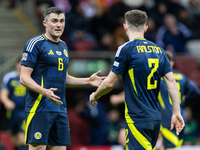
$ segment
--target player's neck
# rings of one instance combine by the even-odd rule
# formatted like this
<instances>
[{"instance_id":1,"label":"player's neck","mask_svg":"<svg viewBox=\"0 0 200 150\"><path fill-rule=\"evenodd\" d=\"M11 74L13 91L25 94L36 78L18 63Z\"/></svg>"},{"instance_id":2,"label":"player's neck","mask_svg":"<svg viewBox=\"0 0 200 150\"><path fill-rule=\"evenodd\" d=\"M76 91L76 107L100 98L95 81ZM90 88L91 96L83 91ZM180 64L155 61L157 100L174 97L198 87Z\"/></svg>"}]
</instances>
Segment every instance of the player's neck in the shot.
<instances>
[{"instance_id":1,"label":"player's neck","mask_svg":"<svg viewBox=\"0 0 200 150\"><path fill-rule=\"evenodd\" d=\"M136 38L144 38L144 33L138 32L133 32L128 35L130 41Z\"/></svg>"},{"instance_id":2,"label":"player's neck","mask_svg":"<svg viewBox=\"0 0 200 150\"><path fill-rule=\"evenodd\" d=\"M58 41L59 43L60 37L53 37L50 35L46 33L44 34L50 41L55 42L57 43Z\"/></svg>"}]
</instances>

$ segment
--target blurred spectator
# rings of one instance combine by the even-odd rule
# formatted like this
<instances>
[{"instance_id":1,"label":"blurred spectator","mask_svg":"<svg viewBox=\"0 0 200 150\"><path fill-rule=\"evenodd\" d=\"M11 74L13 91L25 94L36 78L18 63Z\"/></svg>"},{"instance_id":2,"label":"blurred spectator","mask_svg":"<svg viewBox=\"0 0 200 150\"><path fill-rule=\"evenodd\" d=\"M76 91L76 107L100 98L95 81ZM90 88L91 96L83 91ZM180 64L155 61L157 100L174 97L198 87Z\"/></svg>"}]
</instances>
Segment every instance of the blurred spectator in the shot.
<instances>
[{"instance_id":1,"label":"blurred spectator","mask_svg":"<svg viewBox=\"0 0 200 150\"><path fill-rule=\"evenodd\" d=\"M125 31L124 30L123 26L122 25L118 27L117 27L114 32L113 35L113 43L114 41L113 45L113 49L115 52L118 48L118 47L122 45L128 41L128 36L127 36Z\"/></svg>"},{"instance_id":2,"label":"blurred spectator","mask_svg":"<svg viewBox=\"0 0 200 150\"><path fill-rule=\"evenodd\" d=\"M79 104L76 107L76 109L79 113L82 118L86 119L89 124L89 145L106 145L107 139L108 134L109 124L107 116L107 113L104 107L99 100L98 105L99 106L94 107L91 105L88 99L89 97L84 93L79 93L79 95L77 95L77 99L79 100Z\"/></svg>"},{"instance_id":3,"label":"blurred spectator","mask_svg":"<svg viewBox=\"0 0 200 150\"><path fill-rule=\"evenodd\" d=\"M80 0L79 4L82 10L83 10L83 14L85 18L89 19L95 16L96 11L96 7L98 7L97 2L98 1L90 0Z\"/></svg>"},{"instance_id":4,"label":"blurred spectator","mask_svg":"<svg viewBox=\"0 0 200 150\"><path fill-rule=\"evenodd\" d=\"M155 0L143 0L143 3L138 9L145 11L148 15L149 14L153 11L155 10L156 4Z\"/></svg>"},{"instance_id":5,"label":"blurred spectator","mask_svg":"<svg viewBox=\"0 0 200 150\"><path fill-rule=\"evenodd\" d=\"M86 121L82 118L81 118L79 114L76 110L75 108L68 108L68 117L70 129L70 133L71 145L70 144L67 148L67 150L73 150L75 146L82 145L87 145L88 143L89 136L88 135L89 130L87 121Z\"/></svg>"},{"instance_id":6,"label":"blurred spectator","mask_svg":"<svg viewBox=\"0 0 200 150\"><path fill-rule=\"evenodd\" d=\"M98 1L98 5L100 5L103 9L104 11L108 11L113 4L121 0L96 0Z\"/></svg>"},{"instance_id":7,"label":"blurred spectator","mask_svg":"<svg viewBox=\"0 0 200 150\"><path fill-rule=\"evenodd\" d=\"M191 24L190 19L191 19L187 9L185 7L181 7L183 8L179 9L178 13L178 17L177 20L182 23L186 26L192 31L191 28Z\"/></svg>"},{"instance_id":8,"label":"blurred spectator","mask_svg":"<svg viewBox=\"0 0 200 150\"><path fill-rule=\"evenodd\" d=\"M190 0L189 4L187 8L188 11L190 16L191 20L187 20L191 22L191 26L192 32L194 36L194 38L200 38L200 27L199 29L200 21L200 1L198 0Z\"/></svg>"},{"instance_id":9,"label":"blurred spectator","mask_svg":"<svg viewBox=\"0 0 200 150\"><path fill-rule=\"evenodd\" d=\"M112 32L114 32L115 31L117 27L122 26L122 25L124 22L124 15L126 11L127 13L127 11L132 9L131 7L126 4L125 5L125 0L121 0L118 2L113 4L110 8L108 14L108 16L110 20L109 24L110 23L112 28Z\"/></svg>"},{"instance_id":10,"label":"blurred spectator","mask_svg":"<svg viewBox=\"0 0 200 150\"><path fill-rule=\"evenodd\" d=\"M163 25L163 19L166 14L168 11L167 5L162 1L158 1L157 3L154 11L149 12L149 17L150 17L154 18L156 26L156 28L158 28Z\"/></svg>"},{"instance_id":11,"label":"blurred spectator","mask_svg":"<svg viewBox=\"0 0 200 150\"><path fill-rule=\"evenodd\" d=\"M145 33L144 36L146 39L151 41L155 43L156 36L157 34L157 30L156 26L155 21L152 17L149 17L148 22L147 20L148 29Z\"/></svg>"},{"instance_id":12,"label":"blurred spectator","mask_svg":"<svg viewBox=\"0 0 200 150\"><path fill-rule=\"evenodd\" d=\"M167 14L164 19L164 25L159 28L157 33L156 40L156 44L161 47L165 49L169 49L173 51L175 53L187 53L188 51L186 47L186 43L191 37L191 33L189 29L184 25L176 20L175 16L171 14Z\"/></svg>"},{"instance_id":13,"label":"blurred spectator","mask_svg":"<svg viewBox=\"0 0 200 150\"><path fill-rule=\"evenodd\" d=\"M186 113L186 125L184 131L184 135L183 139L184 139L183 145L195 145L199 144L199 140L198 138L200 134L199 125L197 121L193 118L193 113L191 108L190 107L186 107L185 109Z\"/></svg>"},{"instance_id":14,"label":"blurred spectator","mask_svg":"<svg viewBox=\"0 0 200 150\"><path fill-rule=\"evenodd\" d=\"M101 37L106 33L109 32L111 33L112 29L112 27L110 23L109 24L110 20L108 16L108 13L104 11L105 10L101 7L97 7L95 16L92 18L91 18L90 22L91 32L95 37L97 41L100 41Z\"/></svg>"},{"instance_id":15,"label":"blurred spectator","mask_svg":"<svg viewBox=\"0 0 200 150\"><path fill-rule=\"evenodd\" d=\"M43 15L45 11L48 7L54 6L53 0L36 0L34 1L35 5L34 10L35 8L35 14L38 20L38 25L41 31L45 30L44 29L44 26L40 23L43 21L44 17Z\"/></svg>"},{"instance_id":16,"label":"blurred spectator","mask_svg":"<svg viewBox=\"0 0 200 150\"><path fill-rule=\"evenodd\" d=\"M91 49L93 50L97 50L95 51L101 50L99 51L103 51L107 50L105 51L113 50L113 37L111 33L107 32L105 33L101 36L100 42L96 45L96 46Z\"/></svg>"},{"instance_id":17,"label":"blurred spectator","mask_svg":"<svg viewBox=\"0 0 200 150\"><path fill-rule=\"evenodd\" d=\"M70 0L53 0L54 5L59 8L60 8L65 12L67 13L68 12L72 9L72 4L71 6Z\"/></svg>"},{"instance_id":18,"label":"blurred spectator","mask_svg":"<svg viewBox=\"0 0 200 150\"><path fill-rule=\"evenodd\" d=\"M65 41L68 45L69 50L89 50L94 45L95 41L94 37L93 36L90 32L90 26L89 22L83 15L83 11L79 4L77 6L68 13L66 15L66 22L64 34L66 35L63 35L68 37L64 39L67 41ZM84 49L84 45L83 45L82 49L77 49L76 47L77 41L84 44L85 41L86 42L92 42L91 47L89 47L89 49Z\"/></svg>"},{"instance_id":19,"label":"blurred spectator","mask_svg":"<svg viewBox=\"0 0 200 150\"><path fill-rule=\"evenodd\" d=\"M181 8L183 7L180 2L180 0L167 0L166 3L167 3L168 11L169 14L173 14L176 18L178 17L178 13Z\"/></svg>"},{"instance_id":20,"label":"blurred spectator","mask_svg":"<svg viewBox=\"0 0 200 150\"><path fill-rule=\"evenodd\" d=\"M121 128L124 124L124 119L123 121L120 117L120 113L118 109L116 108L111 109L108 113L109 127L109 131L107 141L108 139L108 145L117 145L119 144L118 139L119 132Z\"/></svg>"},{"instance_id":21,"label":"blurred spectator","mask_svg":"<svg viewBox=\"0 0 200 150\"><path fill-rule=\"evenodd\" d=\"M15 8L15 6L16 6L18 1L16 0L8 0L8 7L11 8ZM20 2L26 2L28 0L20 0Z\"/></svg>"}]
</instances>

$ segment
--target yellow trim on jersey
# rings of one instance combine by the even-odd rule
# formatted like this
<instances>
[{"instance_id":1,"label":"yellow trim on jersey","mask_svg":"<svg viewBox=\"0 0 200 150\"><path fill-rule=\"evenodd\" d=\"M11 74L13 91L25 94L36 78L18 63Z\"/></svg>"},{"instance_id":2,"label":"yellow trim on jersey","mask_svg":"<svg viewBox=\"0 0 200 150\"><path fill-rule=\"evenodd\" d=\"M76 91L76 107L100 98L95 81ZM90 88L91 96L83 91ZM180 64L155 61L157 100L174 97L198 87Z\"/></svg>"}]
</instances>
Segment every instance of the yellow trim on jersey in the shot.
<instances>
[{"instance_id":1,"label":"yellow trim on jersey","mask_svg":"<svg viewBox=\"0 0 200 150\"><path fill-rule=\"evenodd\" d=\"M147 40L144 38L134 38L134 40Z\"/></svg>"},{"instance_id":2,"label":"yellow trim on jersey","mask_svg":"<svg viewBox=\"0 0 200 150\"><path fill-rule=\"evenodd\" d=\"M128 110L126 102L125 103L125 118L127 123L134 123L134 122L131 118L128 113Z\"/></svg>"},{"instance_id":3,"label":"yellow trim on jersey","mask_svg":"<svg viewBox=\"0 0 200 150\"><path fill-rule=\"evenodd\" d=\"M163 136L169 141L175 145L176 147L180 147L182 145L183 141L184 140L179 140L179 139L176 135L166 128L164 128L161 126L160 130L162 134L162 136Z\"/></svg>"},{"instance_id":4,"label":"yellow trim on jersey","mask_svg":"<svg viewBox=\"0 0 200 150\"><path fill-rule=\"evenodd\" d=\"M129 123L128 125L131 131L131 132L139 143L147 150L151 150L152 149L152 145L151 144L146 137L143 136L137 129L134 125L134 124Z\"/></svg>"},{"instance_id":5,"label":"yellow trim on jersey","mask_svg":"<svg viewBox=\"0 0 200 150\"><path fill-rule=\"evenodd\" d=\"M29 125L32 119L35 114L37 108L42 98L42 94L39 94L39 95L36 100L31 110L30 111L29 115L28 115L26 124L25 135L25 142L26 144L28 129ZM43 76L41 79L41 87L43 87Z\"/></svg>"},{"instance_id":6,"label":"yellow trim on jersey","mask_svg":"<svg viewBox=\"0 0 200 150\"><path fill-rule=\"evenodd\" d=\"M161 95L161 92L159 92L158 97L159 102L163 110L164 109L166 108L165 105L165 104Z\"/></svg>"},{"instance_id":7,"label":"yellow trim on jersey","mask_svg":"<svg viewBox=\"0 0 200 150\"><path fill-rule=\"evenodd\" d=\"M129 128L131 131L131 132L136 139L146 150L150 150L152 149L152 145L151 144L146 137L143 136L137 129L134 125L134 122L130 117L127 111L127 113L126 113L125 111L125 118L127 123ZM127 108L126 103L125 104L125 108ZM129 123L127 122L130 122L130 119L132 123ZM126 147L126 150L128 150L128 147Z\"/></svg>"},{"instance_id":8,"label":"yellow trim on jersey","mask_svg":"<svg viewBox=\"0 0 200 150\"><path fill-rule=\"evenodd\" d=\"M43 33L42 35L47 41L48 39Z\"/></svg>"},{"instance_id":9,"label":"yellow trim on jersey","mask_svg":"<svg viewBox=\"0 0 200 150\"><path fill-rule=\"evenodd\" d=\"M133 68L128 71L129 73L130 78L135 91L138 96L138 94L136 88L134 77L134 72Z\"/></svg>"},{"instance_id":10,"label":"yellow trim on jersey","mask_svg":"<svg viewBox=\"0 0 200 150\"><path fill-rule=\"evenodd\" d=\"M6 111L6 118L9 119L10 119L12 114L12 110L8 109Z\"/></svg>"}]
</instances>

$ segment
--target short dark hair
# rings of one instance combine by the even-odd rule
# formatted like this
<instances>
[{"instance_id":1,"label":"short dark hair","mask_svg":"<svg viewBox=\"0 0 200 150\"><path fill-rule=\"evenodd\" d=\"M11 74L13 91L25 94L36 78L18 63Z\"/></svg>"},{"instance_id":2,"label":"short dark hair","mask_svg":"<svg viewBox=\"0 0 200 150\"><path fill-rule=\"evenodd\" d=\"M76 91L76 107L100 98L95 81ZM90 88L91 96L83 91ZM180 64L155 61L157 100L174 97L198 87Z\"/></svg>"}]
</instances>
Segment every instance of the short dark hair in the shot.
<instances>
[{"instance_id":1,"label":"short dark hair","mask_svg":"<svg viewBox=\"0 0 200 150\"><path fill-rule=\"evenodd\" d=\"M44 14L44 18L45 20L47 16L52 13L58 14L58 15L63 13L65 16L65 12L61 9L57 7L51 7L47 9Z\"/></svg>"},{"instance_id":2,"label":"short dark hair","mask_svg":"<svg viewBox=\"0 0 200 150\"><path fill-rule=\"evenodd\" d=\"M173 53L169 51L165 51L168 58L170 62L173 61Z\"/></svg>"},{"instance_id":3,"label":"short dark hair","mask_svg":"<svg viewBox=\"0 0 200 150\"><path fill-rule=\"evenodd\" d=\"M131 10L125 13L125 19L128 23L129 24L130 24L136 27L143 25L146 25L147 23L148 17L146 13L146 12L139 10L135 9L137 10Z\"/></svg>"}]
</instances>

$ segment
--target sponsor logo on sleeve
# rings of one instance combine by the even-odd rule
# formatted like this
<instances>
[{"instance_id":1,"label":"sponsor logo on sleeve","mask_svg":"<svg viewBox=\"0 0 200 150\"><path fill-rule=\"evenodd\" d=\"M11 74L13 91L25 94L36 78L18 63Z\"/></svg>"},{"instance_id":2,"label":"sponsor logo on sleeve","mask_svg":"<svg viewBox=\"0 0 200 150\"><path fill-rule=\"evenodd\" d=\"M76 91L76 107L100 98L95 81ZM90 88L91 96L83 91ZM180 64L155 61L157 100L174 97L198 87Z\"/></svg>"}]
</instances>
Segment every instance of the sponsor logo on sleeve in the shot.
<instances>
[{"instance_id":1,"label":"sponsor logo on sleeve","mask_svg":"<svg viewBox=\"0 0 200 150\"><path fill-rule=\"evenodd\" d=\"M113 65L117 67L119 66L119 62L117 62L115 61Z\"/></svg>"},{"instance_id":2,"label":"sponsor logo on sleeve","mask_svg":"<svg viewBox=\"0 0 200 150\"><path fill-rule=\"evenodd\" d=\"M22 58L22 60L27 60L28 54L29 53L23 53Z\"/></svg>"}]
</instances>

